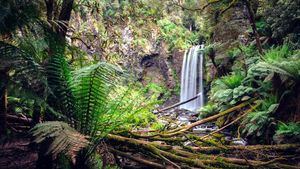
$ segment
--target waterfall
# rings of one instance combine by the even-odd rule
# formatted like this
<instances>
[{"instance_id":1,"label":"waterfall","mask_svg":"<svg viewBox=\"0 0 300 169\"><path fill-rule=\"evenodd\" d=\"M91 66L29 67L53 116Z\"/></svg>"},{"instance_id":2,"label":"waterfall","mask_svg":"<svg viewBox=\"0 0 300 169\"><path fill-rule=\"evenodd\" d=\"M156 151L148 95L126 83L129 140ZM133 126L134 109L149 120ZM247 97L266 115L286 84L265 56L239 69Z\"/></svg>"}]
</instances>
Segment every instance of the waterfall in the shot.
<instances>
[{"instance_id":1,"label":"waterfall","mask_svg":"<svg viewBox=\"0 0 300 169\"><path fill-rule=\"evenodd\" d=\"M194 100L184 104L180 106L181 109L185 109L194 112L203 106L203 74L203 52L199 50L203 49L204 45L198 45L190 48L189 50L185 51L181 75L181 85L180 102L183 102L188 100L198 95L198 96L199 97Z\"/></svg>"}]
</instances>

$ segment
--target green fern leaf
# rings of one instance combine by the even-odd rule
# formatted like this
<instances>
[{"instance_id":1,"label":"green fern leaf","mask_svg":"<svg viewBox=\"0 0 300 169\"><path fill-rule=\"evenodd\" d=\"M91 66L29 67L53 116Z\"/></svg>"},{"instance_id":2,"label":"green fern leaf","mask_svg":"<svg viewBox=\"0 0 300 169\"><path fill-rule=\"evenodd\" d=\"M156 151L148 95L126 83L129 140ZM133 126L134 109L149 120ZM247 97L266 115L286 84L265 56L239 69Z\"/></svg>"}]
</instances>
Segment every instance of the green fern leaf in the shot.
<instances>
[{"instance_id":1,"label":"green fern leaf","mask_svg":"<svg viewBox=\"0 0 300 169\"><path fill-rule=\"evenodd\" d=\"M46 141L47 139L51 139L52 141L48 148L47 154L51 154L55 158L58 154L62 153L70 155L72 157L76 156L76 153L82 149L83 148L88 146L89 145L89 141L87 139L88 137L81 134L67 124L67 123L55 121L51 121L53 122L47 122L41 123L37 125L30 131L31 133L34 137L34 142L39 143Z\"/></svg>"},{"instance_id":2,"label":"green fern leaf","mask_svg":"<svg viewBox=\"0 0 300 169\"><path fill-rule=\"evenodd\" d=\"M72 90L76 99L76 107L78 111L76 115L77 125L77 129L83 133L87 135L93 135L97 130L101 124L104 120L105 115L109 110L107 106L107 99L109 94L113 89L118 81L118 74L121 71L116 67L104 62L100 62L100 63L86 67L85 67L74 72L74 77L71 81Z\"/></svg>"}]
</instances>

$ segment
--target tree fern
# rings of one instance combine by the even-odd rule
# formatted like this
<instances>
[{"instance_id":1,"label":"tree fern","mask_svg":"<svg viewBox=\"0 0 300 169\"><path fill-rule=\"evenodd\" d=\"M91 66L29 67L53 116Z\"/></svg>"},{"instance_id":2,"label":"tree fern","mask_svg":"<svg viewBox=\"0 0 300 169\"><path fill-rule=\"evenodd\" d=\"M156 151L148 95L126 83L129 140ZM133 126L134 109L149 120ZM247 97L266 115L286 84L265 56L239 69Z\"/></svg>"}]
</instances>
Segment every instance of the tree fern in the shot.
<instances>
[{"instance_id":1,"label":"tree fern","mask_svg":"<svg viewBox=\"0 0 300 169\"><path fill-rule=\"evenodd\" d=\"M289 76L291 78L295 80L299 80L300 78L300 60L290 60L290 61L272 62L274 63L260 62L258 63L258 67L264 68L265 70L277 73L281 75Z\"/></svg>"},{"instance_id":2,"label":"tree fern","mask_svg":"<svg viewBox=\"0 0 300 169\"><path fill-rule=\"evenodd\" d=\"M77 113L76 112L77 128L83 133L89 135L93 135L97 129L100 122L102 116L108 111L107 106L107 101L108 95L113 89L117 78L116 74L121 70L107 63L101 62L100 63L86 67L85 67L74 72L74 76L71 82L73 92L76 99Z\"/></svg>"},{"instance_id":3,"label":"tree fern","mask_svg":"<svg viewBox=\"0 0 300 169\"><path fill-rule=\"evenodd\" d=\"M73 94L70 87L70 83L72 75L71 76L71 71L67 62L65 58L62 54L57 53L51 57L47 66L47 76L48 84L53 92L50 98L49 97L49 102L52 102L52 106L65 115L69 117L69 122L73 127L74 122L74 118L73 118L76 110L74 106L75 102Z\"/></svg>"},{"instance_id":4,"label":"tree fern","mask_svg":"<svg viewBox=\"0 0 300 169\"><path fill-rule=\"evenodd\" d=\"M81 134L67 124L67 123L55 121L51 121L53 122L47 122L41 123L37 125L32 129L31 128L31 132L34 137L34 142L39 143L41 143L49 139L51 140L51 144L50 144L48 149L47 154L52 154L53 157L55 157L59 154L62 153L70 155L72 157L74 157L78 151L79 151L83 148L89 145L89 141L87 139L88 137Z\"/></svg>"}]
</instances>

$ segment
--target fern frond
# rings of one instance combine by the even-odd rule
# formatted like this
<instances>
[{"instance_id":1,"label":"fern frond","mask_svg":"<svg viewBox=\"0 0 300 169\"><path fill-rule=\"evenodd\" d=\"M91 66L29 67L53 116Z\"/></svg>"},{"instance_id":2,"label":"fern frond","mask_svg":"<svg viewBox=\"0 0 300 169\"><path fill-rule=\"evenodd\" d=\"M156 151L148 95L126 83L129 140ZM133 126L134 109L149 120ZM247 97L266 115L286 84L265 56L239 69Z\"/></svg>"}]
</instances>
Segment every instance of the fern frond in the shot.
<instances>
[{"instance_id":1,"label":"fern frond","mask_svg":"<svg viewBox=\"0 0 300 169\"><path fill-rule=\"evenodd\" d=\"M76 116L77 124L77 129L83 133L87 135L93 135L97 130L99 124L101 120L100 116L104 114L108 111L107 106L107 99L109 94L113 89L118 81L118 74L121 70L116 67L104 62L99 62L98 64L92 65L78 70L74 72L74 77L71 82L74 95L76 99L76 103L78 110Z\"/></svg>"},{"instance_id":2,"label":"fern frond","mask_svg":"<svg viewBox=\"0 0 300 169\"><path fill-rule=\"evenodd\" d=\"M289 61L285 61L269 63L265 62L260 62L258 63L258 67L263 68L266 70L277 73L282 75L289 76L289 77L294 79L295 80L299 80L300 78L300 60L293 60Z\"/></svg>"},{"instance_id":3,"label":"fern frond","mask_svg":"<svg viewBox=\"0 0 300 169\"><path fill-rule=\"evenodd\" d=\"M70 155L72 157L76 156L76 153L89 145L89 141L87 139L88 137L81 134L71 127L66 123L57 121L53 121L51 122L47 122L41 123L37 125L30 131L31 133L34 137L34 142L39 143L41 143L49 139L51 140L51 143L48 148L47 154L51 154L55 158L58 154L62 153Z\"/></svg>"},{"instance_id":4,"label":"fern frond","mask_svg":"<svg viewBox=\"0 0 300 169\"><path fill-rule=\"evenodd\" d=\"M65 115L69 117L69 120L70 124L74 124L74 115L76 110L75 107L75 101L70 86L71 75L71 71L67 62L64 56L59 54L56 54L51 57L47 66L47 79L49 86L51 89L53 93L52 92L51 98L49 98L50 102L52 102L53 106L54 107Z\"/></svg>"},{"instance_id":5,"label":"fern frond","mask_svg":"<svg viewBox=\"0 0 300 169\"><path fill-rule=\"evenodd\" d=\"M12 79L13 80L21 86L23 87L32 89L34 92L39 93L39 95L46 92L48 91L46 78L44 69L36 62L35 61L32 56L17 47L4 42L0 41L0 61L1 59L0 69L8 68L12 71L14 72Z\"/></svg>"}]
</instances>

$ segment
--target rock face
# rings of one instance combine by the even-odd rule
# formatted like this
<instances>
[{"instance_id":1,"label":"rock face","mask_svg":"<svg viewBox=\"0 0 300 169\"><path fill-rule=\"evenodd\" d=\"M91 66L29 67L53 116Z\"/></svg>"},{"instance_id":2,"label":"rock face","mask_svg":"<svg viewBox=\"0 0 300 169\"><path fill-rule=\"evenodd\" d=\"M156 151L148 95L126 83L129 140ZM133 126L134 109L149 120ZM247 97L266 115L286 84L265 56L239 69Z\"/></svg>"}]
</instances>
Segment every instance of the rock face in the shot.
<instances>
[{"instance_id":1,"label":"rock face","mask_svg":"<svg viewBox=\"0 0 300 169\"><path fill-rule=\"evenodd\" d=\"M184 52L185 51L175 50L171 53L169 53L166 44L162 41L156 53L151 53L153 54L146 55L141 59L140 63L141 71L139 79L144 86L150 83L155 83L168 89L171 93L171 97L167 100L163 106L171 105L179 101L179 90L181 70Z\"/></svg>"},{"instance_id":2,"label":"rock face","mask_svg":"<svg viewBox=\"0 0 300 169\"><path fill-rule=\"evenodd\" d=\"M182 64L184 57L184 51L176 50L175 50L172 55L170 59L170 63L172 64L172 68L173 67L177 77L176 77L180 82L181 74Z\"/></svg>"},{"instance_id":3,"label":"rock face","mask_svg":"<svg viewBox=\"0 0 300 169\"><path fill-rule=\"evenodd\" d=\"M224 48L228 47L229 46L234 42L238 40L244 40L245 36L247 36L246 33L250 25L246 16L247 16L247 12L244 6L240 5L233 8L228 12L224 14L225 15L221 17L219 22L215 25L212 38L214 42L225 44Z\"/></svg>"},{"instance_id":4,"label":"rock face","mask_svg":"<svg viewBox=\"0 0 300 169\"><path fill-rule=\"evenodd\" d=\"M141 82L145 85L149 84L150 83L156 83L164 86L171 90L175 88L177 82L175 81L179 78L181 67L183 54L179 53L179 54L175 52L170 56L164 43L161 43L159 51L157 53L149 54L151 55L146 55L141 59L140 64L142 71L140 78Z\"/></svg>"}]
</instances>

